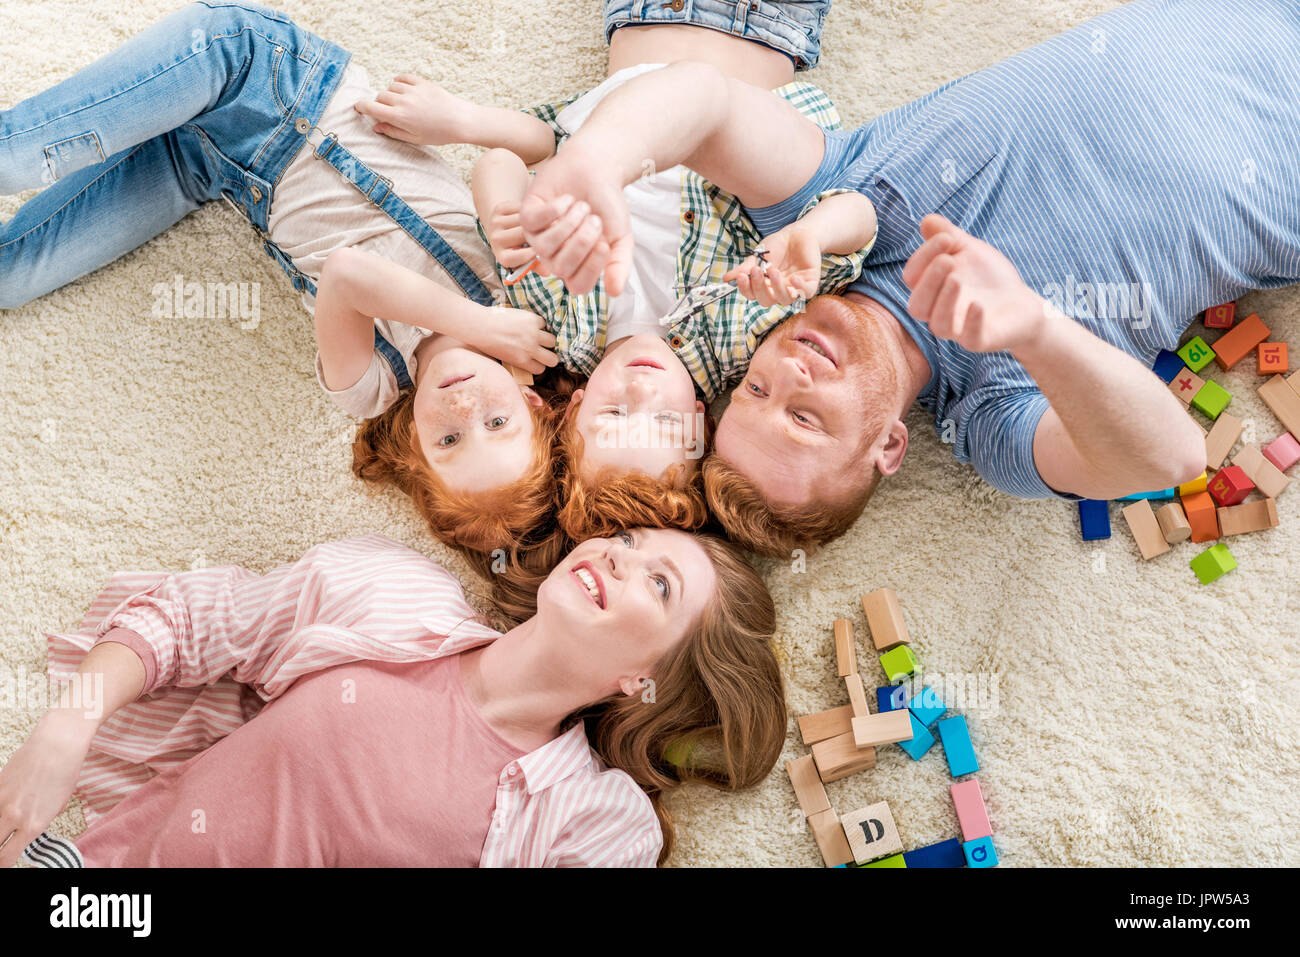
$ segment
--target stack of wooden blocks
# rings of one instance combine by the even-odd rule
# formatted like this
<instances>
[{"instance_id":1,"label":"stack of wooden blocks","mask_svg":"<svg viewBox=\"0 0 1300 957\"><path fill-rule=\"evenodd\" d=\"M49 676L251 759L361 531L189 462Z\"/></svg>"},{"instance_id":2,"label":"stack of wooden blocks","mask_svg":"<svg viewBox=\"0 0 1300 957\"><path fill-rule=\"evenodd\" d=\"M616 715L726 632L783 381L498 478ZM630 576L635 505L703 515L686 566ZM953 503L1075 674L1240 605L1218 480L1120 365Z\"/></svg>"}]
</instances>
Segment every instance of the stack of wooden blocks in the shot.
<instances>
[{"instance_id":1,"label":"stack of wooden blocks","mask_svg":"<svg viewBox=\"0 0 1300 957\"><path fill-rule=\"evenodd\" d=\"M1213 424L1206 434L1206 470L1199 478L1176 488L1127 496L1122 512L1145 561L1165 553L1173 545L1186 540L1201 544L1234 535L1265 530L1279 525L1276 498L1292 481L1285 473L1300 460L1300 373L1285 377L1289 370L1288 343L1268 341L1271 331L1255 313L1236 323L1235 302L1208 309L1203 320L1206 329L1225 330L1212 345L1195 335L1175 353L1162 350L1153 368L1182 402L1206 416ZM1232 396L1216 383L1197 376L1213 361L1225 372L1254 352L1260 375L1270 377L1257 392L1287 430L1262 449L1246 442L1227 465L1223 464L1243 433L1243 421L1227 412ZM1202 584L1208 584L1238 566L1226 544L1218 543L1191 559L1190 566ZM1085 500L1078 503L1083 540L1107 539L1111 533L1106 502ZM1153 510L1151 502L1163 503Z\"/></svg>"},{"instance_id":2,"label":"stack of wooden blocks","mask_svg":"<svg viewBox=\"0 0 1300 957\"><path fill-rule=\"evenodd\" d=\"M786 764L797 799L827 865L833 867L992 867L998 863L979 782L971 778L950 786L963 836L905 852L887 802L879 802L840 816L831 805L823 785L876 766L876 748L895 743L917 761L936 743L931 728L937 729L953 777L963 777L979 770L964 716L943 717L947 710L933 690L925 686L909 700L904 682L918 673L920 666L909 645L906 625L894 589L882 588L863 596L862 603L874 647L889 684L876 689L877 711L872 714L857 666L857 649L851 620L835 620L833 630L838 675L845 683L849 704L798 718L801 737L812 753Z\"/></svg>"}]
</instances>

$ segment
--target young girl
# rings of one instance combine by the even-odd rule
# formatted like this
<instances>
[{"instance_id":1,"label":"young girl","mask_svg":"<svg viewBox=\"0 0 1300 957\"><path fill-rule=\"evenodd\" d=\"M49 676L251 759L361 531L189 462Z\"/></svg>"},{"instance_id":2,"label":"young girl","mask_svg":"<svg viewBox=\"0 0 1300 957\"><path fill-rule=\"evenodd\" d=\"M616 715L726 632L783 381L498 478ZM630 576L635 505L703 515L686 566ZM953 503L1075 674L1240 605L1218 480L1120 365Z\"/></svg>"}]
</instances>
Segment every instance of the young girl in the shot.
<instances>
[{"instance_id":1,"label":"young girl","mask_svg":"<svg viewBox=\"0 0 1300 957\"><path fill-rule=\"evenodd\" d=\"M763 582L739 553L717 538L638 528L577 546L542 584L536 617L502 635L477 621L454 578L422 555L376 536L317 546L296 563L259 576L238 568L213 568L167 576L117 576L96 600L80 633L50 637L50 673L63 678L102 676L102 712L91 716L74 700L75 681L0 772L0 867L19 857L50 866L655 866L671 852L674 829L663 798L685 780L731 789L757 784L772 769L784 744L786 719L780 671L770 646L776 616ZM41 833L76 789L91 826L73 843ZM699 742L710 742L717 761L705 761Z\"/></svg>"}]
</instances>

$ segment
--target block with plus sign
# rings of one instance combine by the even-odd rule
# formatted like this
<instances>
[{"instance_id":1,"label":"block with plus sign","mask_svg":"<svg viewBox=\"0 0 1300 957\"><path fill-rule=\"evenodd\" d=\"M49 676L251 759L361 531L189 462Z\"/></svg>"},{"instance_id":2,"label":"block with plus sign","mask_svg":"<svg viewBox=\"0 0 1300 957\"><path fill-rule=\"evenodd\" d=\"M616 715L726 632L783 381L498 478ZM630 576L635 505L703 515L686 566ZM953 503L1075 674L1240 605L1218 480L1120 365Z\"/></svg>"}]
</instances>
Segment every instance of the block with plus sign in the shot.
<instances>
[{"instance_id":1,"label":"block with plus sign","mask_svg":"<svg viewBox=\"0 0 1300 957\"><path fill-rule=\"evenodd\" d=\"M1169 390L1186 405L1190 405L1191 401L1205 384L1205 380L1194 374L1191 370L1184 366L1178 374L1169 382Z\"/></svg>"}]
</instances>

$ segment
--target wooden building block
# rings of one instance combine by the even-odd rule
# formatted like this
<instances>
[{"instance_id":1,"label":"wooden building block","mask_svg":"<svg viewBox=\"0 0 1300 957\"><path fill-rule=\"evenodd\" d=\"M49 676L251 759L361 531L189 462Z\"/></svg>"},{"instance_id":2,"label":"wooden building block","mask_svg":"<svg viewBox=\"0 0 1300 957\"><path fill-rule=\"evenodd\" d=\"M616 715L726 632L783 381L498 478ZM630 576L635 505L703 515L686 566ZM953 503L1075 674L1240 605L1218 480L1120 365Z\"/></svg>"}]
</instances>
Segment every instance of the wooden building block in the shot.
<instances>
[{"instance_id":1,"label":"wooden building block","mask_svg":"<svg viewBox=\"0 0 1300 957\"><path fill-rule=\"evenodd\" d=\"M1182 358L1185 365L1191 372L1198 373L1216 357L1216 350L1212 348L1199 336L1195 336L1176 351L1178 355Z\"/></svg>"},{"instance_id":2,"label":"wooden building block","mask_svg":"<svg viewBox=\"0 0 1300 957\"><path fill-rule=\"evenodd\" d=\"M1263 449L1263 456L1280 470L1284 472L1300 460L1300 442L1289 432L1285 432Z\"/></svg>"},{"instance_id":3,"label":"wooden building block","mask_svg":"<svg viewBox=\"0 0 1300 957\"><path fill-rule=\"evenodd\" d=\"M1219 537L1215 500L1205 491L1182 496L1181 504L1191 531L1190 538L1193 543L1198 543L1215 540Z\"/></svg>"},{"instance_id":4,"label":"wooden building block","mask_svg":"<svg viewBox=\"0 0 1300 957\"><path fill-rule=\"evenodd\" d=\"M1206 491L1208 486L1208 472L1203 472L1201 476L1177 487L1180 498L1193 494Z\"/></svg>"},{"instance_id":5,"label":"wooden building block","mask_svg":"<svg viewBox=\"0 0 1300 957\"><path fill-rule=\"evenodd\" d=\"M867 868L905 868L906 864L905 859L903 854L894 854L894 855L862 865L861 866Z\"/></svg>"},{"instance_id":6,"label":"wooden building block","mask_svg":"<svg viewBox=\"0 0 1300 957\"><path fill-rule=\"evenodd\" d=\"M1170 391L1186 405L1190 405L1193 398L1206 382L1190 370L1184 367L1173 379L1169 384Z\"/></svg>"},{"instance_id":7,"label":"wooden building block","mask_svg":"<svg viewBox=\"0 0 1300 957\"><path fill-rule=\"evenodd\" d=\"M1212 307L1206 310L1203 323L1206 328L1225 330L1231 328L1235 320L1235 302Z\"/></svg>"},{"instance_id":8,"label":"wooden building block","mask_svg":"<svg viewBox=\"0 0 1300 957\"><path fill-rule=\"evenodd\" d=\"M857 673L857 661L852 622L846 619L836 619L833 624L834 638L837 662L838 676L842 677Z\"/></svg>"},{"instance_id":9,"label":"wooden building block","mask_svg":"<svg viewBox=\"0 0 1300 957\"><path fill-rule=\"evenodd\" d=\"M1227 371L1269 337L1271 331L1262 321L1257 314L1251 314L1215 341L1213 348L1213 357L1220 369Z\"/></svg>"},{"instance_id":10,"label":"wooden building block","mask_svg":"<svg viewBox=\"0 0 1300 957\"><path fill-rule=\"evenodd\" d=\"M1083 541L1090 541L1107 539L1111 537L1111 530L1107 503L1100 500L1082 499L1077 502L1080 520L1081 536Z\"/></svg>"},{"instance_id":11,"label":"wooden building block","mask_svg":"<svg viewBox=\"0 0 1300 957\"><path fill-rule=\"evenodd\" d=\"M859 674L855 673L844 677L844 679L850 700L850 705L854 718L863 717L870 714L863 684Z\"/></svg>"},{"instance_id":12,"label":"wooden building block","mask_svg":"<svg viewBox=\"0 0 1300 957\"><path fill-rule=\"evenodd\" d=\"M1279 520L1274 499L1267 498L1260 500L1218 509L1217 514L1221 535L1228 536L1259 531L1278 526Z\"/></svg>"},{"instance_id":13,"label":"wooden building block","mask_svg":"<svg viewBox=\"0 0 1300 957\"><path fill-rule=\"evenodd\" d=\"M1254 486L1266 497L1275 498L1289 485L1291 480L1275 465L1265 457L1259 449L1252 445L1245 445L1233 459L1233 465L1239 467L1246 475Z\"/></svg>"},{"instance_id":14,"label":"wooden building block","mask_svg":"<svg viewBox=\"0 0 1300 957\"><path fill-rule=\"evenodd\" d=\"M875 649L879 652L883 652L909 641L909 635L895 591L888 587L883 587L862 596L862 604Z\"/></svg>"},{"instance_id":15,"label":"wooden building block","mask_svg":"<svg viewBox=\"0 0 1300 957\"><path fill-rule=\"evenodd\" d=\"M1292 380L1295 376L1290 379L1278 375L1270 379L1257 390L1259 395L1286 429L1294 435L1300 436L1300 395L1293 386Z\"/></svg>"},{"instance_id":16,"label":"wooden building block","mask_svg":"<svg viewBox=\"0 0 1300 957\"><path fill-rule=\"evenodd\" d=\"M506 364L506 367L509 371L513 379L517 384L530 386L534 384L534 376L525 370L519 368L512 365Z\"/></svg>"},{"instance_id":17,"label":"wooden building block","mask_svg":"<svg viewBox=\"0 0 1300 957\"><path fill-rule=\"evenodd\" d=\"M859 749L854 741L852 729L846 734L839 735L816 743L811 746L812 755L817 766L819 776L824 783L829 783L875 766L876 760L875 749L870 747Z\"/></svg>"},{"instance_id":18,"label":"wooden building block","mask_svg":"<svg viewBox=\"0 0 1300 957\"><path fill-rule=\"evenodd\" d=\"M919 760L935 744L935 737L909 710L906 714L910 715L912 735L911 739L898 742L900 748L914 760Z\"/></svg>"},{"instance_id":19,"label":"wooden building block","mask_svg":"<svg viewBox=\"0 0 1300 957\"><path fill-rule=\"evenodd\" d=\"M888 682L898 682L915 673L920 664L908 645L901 645L880 655L880 663L885 672Z\"/></svg>"},{"instance_id":20,"label":"wooden building block","mask_svg":"<svg viewBox=\"0 0 1300 957\"><path fill-rule=\"evenodd\" d=\"M786 763L786 768L798 802L805 817L809 817L832 808L817 770L815 762L811 755L805 755Z\"/></svg>"},{"instance_id":21,"label":"wooden building block","mask_svg":"<svg viewBox=\"0 0 1300 957\"><path fill-rule=\"evenodd\" d=\"M847 813L841 817L841 822L855 861L860 865L902 852L902 843L887 803L879 802L868 807Z\"/></svg>"},{"instance_id":22,"label":"wooden building block","mask_svg":"<svg viewBox=\"0 0 1300 957\"><path fill-rule=\"evenodd\" d=\"M1240 466L1231 465L1217 471L1209 485L1208 491L1220 508L1238 504L1244 500L1255 487L1249 477Z\"/></svg>"},{"instance_id":23,"label":"wooden building block","mask_svg":"<svg viewBox=\"0 0 1300 957\"><path fill-rule=\"evenodd\" d=\"M1192 559L1189 563L1202 585L1208 584L1237 567L1237 563L1225 544L1217 544Z\"/></svg>"},{"instance_id":24,"label":"wooden building block","mask_svg":"<svg viewBox=\"0 0 1300 957\"><path fill-rule=\"evenodd\" d=\"M1283 342L1263 342L1257 347L1258 365L1258 371L1259 375L1287 374L1289 370L1288 344Z\"/></svg>"},{"instance_id":25,"label":"wooden building block","mask_svg":"<svg viewBox=\"0 0 1300 957\"><path fill-rule=\"evenodd\" d=\"M1143 559L1148 560L1169 550L1170 546L1166 540L1149 502L1142 500L1122 508L1122 515L1129 526Z\"/></svg>"},{"instance_id":26,"label":"wooden building block","mask_svg":"<svg viewBox=\"0 0 1300 957\"><path fill-rule=\"evenodd\" d=\"M854 741L859 748L872 747L909 740L913 737L911 713L908 709L867 715L862 717L855 716L852 721Z\"/></svg>"},{"instance_id":27,"label":"wooden building block","mask_svg":"<svg viewBox=\"0 0 1300 957\"><path fill-rule=\"evenodd\" d=\"M974 778L950 785L950 791L961 828L964 841L973 841L992 834L986 808L979 781Z\"/></svg>"},{"instance_id":28,"label":"wooden building block","mask_svg":"<svg viewBox=\"0 0 1300 957\"><path fill-rule=\"evenodd\" d=\"M954 838L904 853L907 868L963 868L967 862L959 839Z\"/></svg>"},{"instance_id":29,"label":"wooden building block","mask_svg":"<svg viewBox=\"0 0 1300 957\"><path fill-rule=\"evenodd\" d=\"M986 836L978 839L964 842L962 846L967 866L971 868L987 868L997 866L998 860L991 836Z\"/></svg>"},{"instance_id":30,"label":"wooden building block","mask_svg":"<svg viewBox=\"0 0 1300 957\"><path fill-rule=\"evenodd\" d=\"M1191 529L1181 505L1175 501L1163 506L1156 514L1157 519L1167 543L1174 544L1187 540L1191 534Z\"/></svg>"},{"instance_id":31,"label":"wooden building block","mask_svg":"<svg viewBox=\"0 0 1300 957\"><path fill-rule=\"evenodd\" d=\"M965 716L959 715L940 720L937 725L938 736L943 746L951 774L956 777L978 771L979 767L968 732Z\"/></svg>"},{"instance_id":32,"label":"wooden building block","mask_svg":"<svg viewBox=\"0 0 1300 957\"><path fill-rule=\"evenodd\" d=\"M805 745L811 745L826 739L851 732L851 720L853 713L851 704L799 717L797 720L802 740Z\"/></svg>"},{"instance_id":33,"label":"wooden building block","mask_svg":"<svg viewBox=\"0 0 1300 957\"><path fill-rule=\"evenodd\" d=\"M835 867L852 862L854 857L839 816L834 810L830 809L809 817L808 821L827 867Z\"/></svg>"},{"instance_id":34,"label":"wooden building block","mask_svg":"<svg viewBox=\"0 0 1300 957\"><path fill-rule=\"evenodd\" d=\"M1209 379L1194 396L1191 405L1212 420L1216 419L1227 407L1231 401L1231 394L1221 386Z\"/></svg>"},{"instance_id":35,"label":"wooden building block","mask_svg":"<svg viewBox=\"0 0 1300 957\"><path fill-rule=\"evenodd\" d=\"M908 704L908 708L921 724L928 728L946 713L946 707L939 696L932 688L925 686L916 694Z\"/></svg>"},{"instance_id":36,"label":"wooden building block","mask_svg":"<svg viewBox=\"0 0 1300 957\"><path fill-rule=\"evenodd\" d=\"M1223 411L1216 419L1206 438L1206 464L1208 469L1219 469L1224 460L1241 435L1243 428L1243 420Z\"/></svg>"}]
</instances>

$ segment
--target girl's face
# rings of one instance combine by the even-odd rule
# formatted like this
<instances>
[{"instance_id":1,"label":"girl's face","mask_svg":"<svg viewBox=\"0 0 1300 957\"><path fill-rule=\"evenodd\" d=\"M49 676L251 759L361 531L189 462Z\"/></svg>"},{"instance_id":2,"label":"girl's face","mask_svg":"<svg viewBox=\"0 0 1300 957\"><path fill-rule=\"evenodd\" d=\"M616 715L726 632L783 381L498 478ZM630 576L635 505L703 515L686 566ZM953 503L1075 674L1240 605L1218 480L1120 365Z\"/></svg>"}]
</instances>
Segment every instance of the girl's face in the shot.
<instances>
[{"instance_id":1,"label":"girl's face","mask_svg":"<svg viewBox=\"0 0 1300 957\"><path fill-rule=\"evenodd\" d=\"M481 491L506 485L522 477L532 460L534 425L528 406L540 406L542 400L531 388L517 384L503 364L443 336L421 355L414 405L416 434L426 460L447 488L456 491Z\"/></svg>"},{"instance_id":2,"label":"girl's face","mask_svg":"<svg viewBox=\"0 0 1300 957\"><path fill-rule=\"evenodd\" d=\"M682 640L713 599L718 587L716 572L708 554L689 533L673 530L634 529L606 539L590 539L576 546L543 582L538 592L538 615L549 624L553 633L595 685L604 685L607 693L641 694L642 678L651 676L658 661Z\"/></svg>"},{"instance_id":3,"label":"girl's face","mask_svg":"<svg viewBox=\"0 0 1300 957\"><path fill-rule=\"evenodd\" d=\"M581 400L576 412L575 428L583 441L582 477L589 481L604 467L613 467L620 472L639 471L660 479L671 465L683 465L682 477L691 475L705 451L704 404L696 399L694 383L688 371L662 338L645 334L625 338L606 353L583 389L574 392L573 401Z\"/></svg>"}]
</instances>

